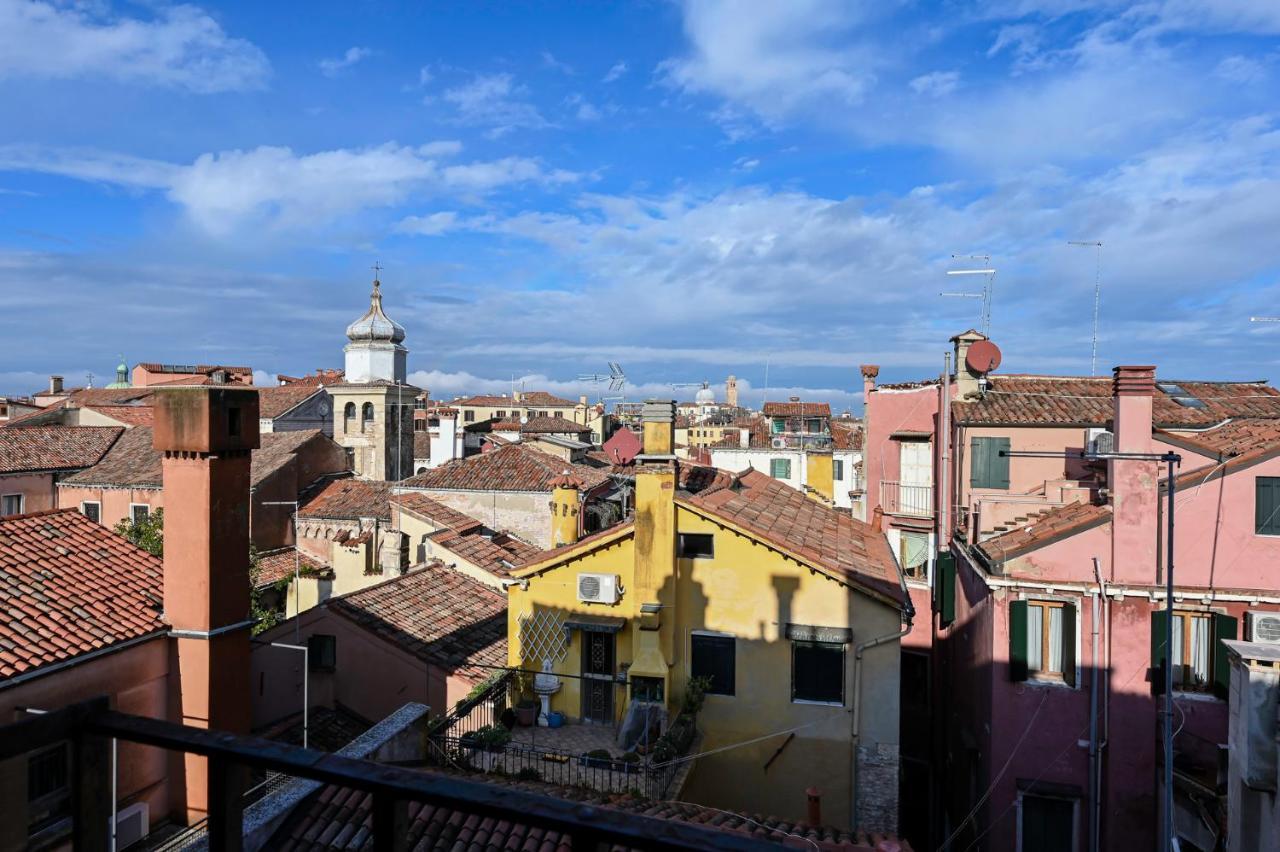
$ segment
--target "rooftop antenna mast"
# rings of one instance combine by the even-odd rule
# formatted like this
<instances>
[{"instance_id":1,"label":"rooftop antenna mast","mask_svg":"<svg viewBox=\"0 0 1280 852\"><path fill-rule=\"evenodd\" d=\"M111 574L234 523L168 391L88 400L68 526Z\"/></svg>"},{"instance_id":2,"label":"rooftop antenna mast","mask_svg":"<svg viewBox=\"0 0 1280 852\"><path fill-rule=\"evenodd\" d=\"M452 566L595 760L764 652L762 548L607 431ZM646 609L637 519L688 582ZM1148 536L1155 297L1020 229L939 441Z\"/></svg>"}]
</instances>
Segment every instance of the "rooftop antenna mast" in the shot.
<instances>
[{"instance_id":1,"label":"rooftop antenna mast","mask_svg":"<svg viewBox=\"0 0 1280 852\"><path fill-rule=\"evenodd\" d=\"M981 267L976 268L949 270L945 273L950 276L973 275L980 275L984 276L983 288L981 293L958 292L942 292L938 295L945 297L974 298L982 300L980 319L983 335L990 336L991 305L993 300L994 280L996 269L990 266L990 254L963 255L953 254L952 258L981 262Z\"/></svg>"},{"instance_id":2,"label":"rooftop antenna mast","mask_svg":"<svg viewBox=\"0 0 1280 852\"><path fill-rule=\"evenodd\" d=\"M1068 246L1087 248L1095 248L1096 252L1095 283L1091 353L1091 376L1097 376L1096 366L1100 296L1100 268L1102 241L1068 241Z\"/></svg>"},{"instance_id":3,"label":"rooftop antenna mast","mask_svg":"<svg viewBox=\"0 0 1280 852\"><path fill-rule=\"evenodd\" d=\"M602 398L606 400L625 402L625 390L627 378L623 369L617 362L608 362L609 371L608 382L608 389L619 395Z\"/></svg>"},{"instance_id":4,"label":"rooftop antenna mast","mask_svg":"<svg viewBox=\"0 0 1280 852\"><path fill-rule=\"evenodd\" d=\"M603 402L603 397L600 392L600 385L604 384L610 381L610 376L605 374L594 373L590 374L581 374L576 377L578 382L591 384L596 386L596 391L597 403Z\"/></svg>"},{"instance_id":5,"label":"rooftop antenna mast","mask_svg":"<svg viewBox=\"0 0 1280 852\"><path fill-rule=\"evenodd\" d=\"M1250 322L1275 323L1280 323L1280 317L1274 316L1250 316Z\"/></svg>"}]
</instances>

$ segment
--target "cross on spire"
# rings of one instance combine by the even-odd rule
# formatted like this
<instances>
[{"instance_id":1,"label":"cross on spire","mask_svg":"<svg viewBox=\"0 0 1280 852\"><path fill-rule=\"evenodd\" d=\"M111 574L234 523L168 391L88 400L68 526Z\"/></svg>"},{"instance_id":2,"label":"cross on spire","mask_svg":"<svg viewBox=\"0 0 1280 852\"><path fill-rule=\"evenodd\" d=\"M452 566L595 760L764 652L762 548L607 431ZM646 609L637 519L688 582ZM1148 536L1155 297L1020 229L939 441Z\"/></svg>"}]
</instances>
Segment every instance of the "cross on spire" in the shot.
<instances>
[{"instance_id":1,"label":"cross on spire","mask_svg":"<svg viewBox=\"0 0 1280 852\"><path fill-rule=\"evenodd\" d=\"M376 260L371 268L374 272L374 279L376 283L379 279L379 275L382 268Z\"/></svg>"}]
</instances>

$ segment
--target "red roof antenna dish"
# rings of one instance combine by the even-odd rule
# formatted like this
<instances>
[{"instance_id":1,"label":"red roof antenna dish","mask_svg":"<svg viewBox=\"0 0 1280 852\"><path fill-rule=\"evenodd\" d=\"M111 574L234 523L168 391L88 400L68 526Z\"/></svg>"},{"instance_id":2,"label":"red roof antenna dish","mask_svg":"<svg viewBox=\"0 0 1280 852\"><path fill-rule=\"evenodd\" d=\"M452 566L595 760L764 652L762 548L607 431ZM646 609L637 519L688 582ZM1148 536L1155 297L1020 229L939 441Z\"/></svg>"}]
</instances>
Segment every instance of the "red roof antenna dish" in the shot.
<instances>
[{"instance_id":1,"label":"red roof antenna dish","mask_svg":"<svg viewBox=\"0 0 1280 852\"><path fill-rule=\"evenodd\" d=\"M975 342L969 347L966 357L966 365L972 373L985 374L994 371L1001 362L1001 353L999 347L989 340L980 340Z\"/></svg>"}]
</instances>

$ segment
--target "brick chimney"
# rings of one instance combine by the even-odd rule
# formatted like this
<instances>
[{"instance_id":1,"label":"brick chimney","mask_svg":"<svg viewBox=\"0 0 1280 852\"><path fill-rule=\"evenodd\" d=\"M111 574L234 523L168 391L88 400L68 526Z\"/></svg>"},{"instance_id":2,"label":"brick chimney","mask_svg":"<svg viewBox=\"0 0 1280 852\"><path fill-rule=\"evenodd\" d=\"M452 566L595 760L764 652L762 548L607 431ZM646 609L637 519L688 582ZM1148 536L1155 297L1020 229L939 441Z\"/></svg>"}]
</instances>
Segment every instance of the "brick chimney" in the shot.
<instances>
[{"instance_id":1,"label":"brick chimney","mask_svg":"<svg viewBox=\"0 0 1280 852\"><path fill-rule=\"evenodd\" d=\"M868 402L870 393L874 390L880 367L874 364L865 364L860 366L861 374L863 378L863 387L864 405Z\"/></svg>"},{"instance_id":2,"label":"brick chimney","mask_svg":"<svg viewBox=\"0 0 1280 852\"><path fill-rule=\"evenodd\" d=\"M643 452L636 457L634 558L635 594L643 615L634 620L632 676L661 678L664 682L664 694L670 697L669 662L673 660L676 599L673 592L675 575L676 513L674 501L678 477L677 461L674 456L674 428L676 405L675 400L647 400L642 410Z\"/></svg>"},{"instance_id":3,"label":"brick chimney","mask_svg":"<svg viewBox=\"0 0 1280 852\"><path fill-rule=\"evenodd\" d=\"M1108 486L1113 513L1112 560L1113 580L1148 583L1157 582L1158 492L1159 464L1154 461L1112 459L1108 463ZM1152 453L1152 412L1155 372L1155 366L1118 366L1114 368L1113 391L1115 451L1127 453Z\"/></svg>"},{"instance_id":4,"label":"brick chimney","mask_svg":"<svg viewBox=\"0 0 1280 852\"><path fill-rule=\"evenodd\" d=\"M246 734L249 727L249 523L250 451L259 446L259 410L257 390L239 385L165 388L157 392L154 413L153 446L163 454L163 484L165 499L164 560L164 611L175 639L171 669L172 698L185 725ZM207 816L210 782L206 758L187 753L182 756L187 821L193 822Z\"/></svg>"},{"instance_id":5,"label":"brick chimney","mask_svg":"<svg viewBox=\"0 0 1280 852\"><path fill-rule=\"evenodd\" d=\"M51 375L49 381L49 392L52 394L59 394L63 392L63 376L59 375Z\"/></svg>"},{"instance_id":6,"label":"brick chimney","mask_svg":"<svg viewBox=\"0 0 1280 852\"><path fill-rule=\"evenodd\" d=\"M576 543L580 535L581 521L580 517L581 507L580 493L585 483L569 469L565 469L563 473L551 480L552 494L549 506L551 513L552 546L557 547Z\"/></svg>"},{"instance_id":7,"label":"brick chimney","mask_svg":"<svg viewBox=\"0 0 1280 852\"><path fill-rule=\"evenodd\" d=\"M961 402L970 401L971 395L976 395L979 390L979 380L983 374L971 370L967 362L967 358L970 347L976 342L989 339L985 335L975 330L971 329L951 338L954 348L954 363L956 390L955 400Z\"/></svg>"}]
</instances>

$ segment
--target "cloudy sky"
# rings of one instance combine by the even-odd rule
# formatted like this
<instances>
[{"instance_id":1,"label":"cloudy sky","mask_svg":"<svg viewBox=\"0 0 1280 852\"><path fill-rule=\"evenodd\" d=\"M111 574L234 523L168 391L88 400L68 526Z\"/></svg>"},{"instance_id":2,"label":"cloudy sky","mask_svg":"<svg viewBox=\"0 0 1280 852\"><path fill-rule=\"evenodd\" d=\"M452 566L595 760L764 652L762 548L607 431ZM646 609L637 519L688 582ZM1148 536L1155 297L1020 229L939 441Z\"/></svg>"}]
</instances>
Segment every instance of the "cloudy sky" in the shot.
<instances>
[{"instance_id":1,"label":"cloudy sky","mask_svg":"<svg viewBox=\"0 0 1280 852\"><path fill-rule=\"evenodd\" d=\"M567 394L595 391L575 378L621 361L637 395L673 392L664 384L740 377L751 401L796 392L857 409L858 363L878 362L887 381L937 374L950 335L977 323L979 301L938 295L982 283L944 274L965 264L951 255L989 254L996 270L991 327L1009 370L1088 374L1097 251L1067 241L1102 241L1099 366L1154 362L1167 377L1280 378L1280 324L1250 324L1250 315L1280 315L1280 4L1272 0L987 0L983 2L638 2L621 4L347 3L206 5L0 0L0 392L31 392L56 371L75 383L110 373L118 359L249 364L265 375L341 365L344 326L365 309L373 262L380 262L389 313L407 327L413 378L436 395L508 389L514 380Z\"/></svg>"}]
</instances>

